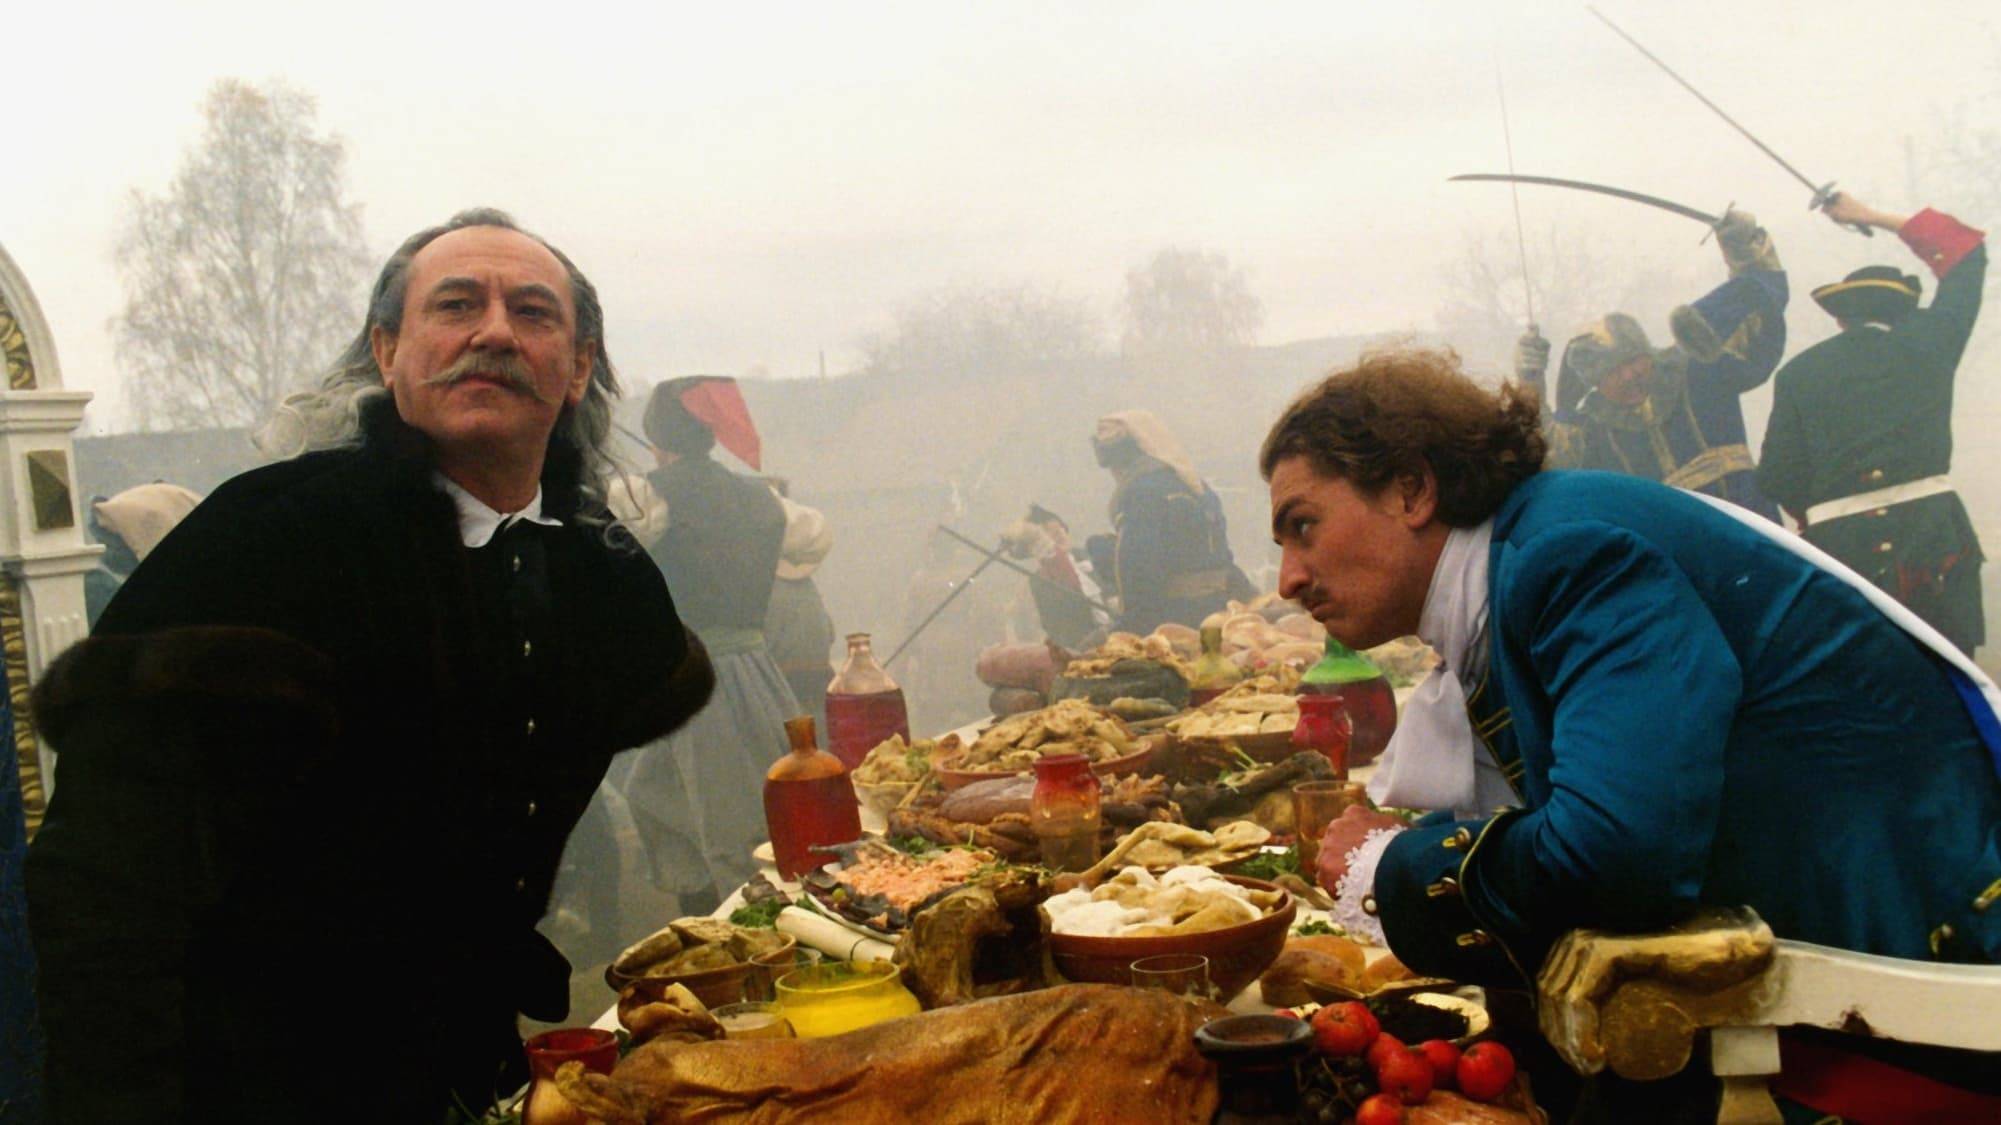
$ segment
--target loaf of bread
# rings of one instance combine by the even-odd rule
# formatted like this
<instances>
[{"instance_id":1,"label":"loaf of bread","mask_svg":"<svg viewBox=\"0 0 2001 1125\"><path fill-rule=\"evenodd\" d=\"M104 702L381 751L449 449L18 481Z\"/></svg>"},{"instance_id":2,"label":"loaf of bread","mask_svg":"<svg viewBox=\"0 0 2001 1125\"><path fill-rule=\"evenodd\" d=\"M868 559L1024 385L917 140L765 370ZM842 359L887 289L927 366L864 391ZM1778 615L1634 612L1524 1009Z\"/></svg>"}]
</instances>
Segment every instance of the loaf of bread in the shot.
<instances>
[{"instance_id":1,"label":"loaf of bread","mask_svg":"<svg viewBox=\"0 0 2001 1125\"><path fill-rule=\"evenodd\" d=\"M1305 982L1310 981L1359 993L1363 991L1367 954L1359 944L1334 934L1291 938L1273 963L1259 979L1261 994L1266 1003L1275 1007L1288 1007L1311 1002L1314 998L1307 991Z\"/></svg>"}]
</instances>

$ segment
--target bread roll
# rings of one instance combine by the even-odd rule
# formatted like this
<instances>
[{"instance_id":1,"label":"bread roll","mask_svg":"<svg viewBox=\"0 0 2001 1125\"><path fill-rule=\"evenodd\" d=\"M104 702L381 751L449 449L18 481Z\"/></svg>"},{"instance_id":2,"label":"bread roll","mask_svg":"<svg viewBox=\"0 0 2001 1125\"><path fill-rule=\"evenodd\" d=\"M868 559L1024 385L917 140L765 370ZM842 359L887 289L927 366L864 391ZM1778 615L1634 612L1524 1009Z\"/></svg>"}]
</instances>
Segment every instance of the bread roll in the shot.
<instances>
[{"instance_id":1,"label":"bread roll","mask_svg":"<svg viewBox=\"0 0 2001 1125\"><path fill-rule=\"evenodd\" d=\"M1291 938L1270 968L1260 978L1261 995L1266 1003L1276 1007L1286 1007L1312 1002L1313 998L1305 988L1308 981L1358 992L1363 991L1366 955L1360 946L1346 938L1334 935Z\"/></svg>"}]
</instances>

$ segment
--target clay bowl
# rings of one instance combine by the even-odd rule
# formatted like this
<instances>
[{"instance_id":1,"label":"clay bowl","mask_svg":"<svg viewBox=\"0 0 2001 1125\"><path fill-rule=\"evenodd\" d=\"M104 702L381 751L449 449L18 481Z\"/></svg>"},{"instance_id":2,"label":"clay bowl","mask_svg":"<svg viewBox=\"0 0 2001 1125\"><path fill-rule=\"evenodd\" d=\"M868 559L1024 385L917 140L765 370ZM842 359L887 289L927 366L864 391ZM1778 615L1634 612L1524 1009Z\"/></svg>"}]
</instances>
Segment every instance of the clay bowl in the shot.
<instances>
[{"instance_id":1,"label":"clay bowl","mask_svg":"<svg viewBox=\"0 0 2001 1125\"><path fill-rule=\"evenodd\" d=\"M1144 742L1139 750L1127 755L1094 763L1091 770L1100 777L1124 776L1140 772L1153 756L1157 744L1150 740ZM952 790L978 782L1008 778L1032 771L992 770L957 770L939 766L933 771L943 789Z\"/></svg>"},{"instance_id":2,"label":"clay bowl","mask_svg":"<svg viewBox=\"0 0 2001 1125\"><path fill-rule=\"evenodd\" d=\"M1070 981L1131 985L1131 962L1146 957L1171 954L1195 954L1210 959L1210 977L1220 1003L1226 1004L1270 967L1281 952L1298 909L1293 897L1270 882L1239 876L1224 876L1234 883L1263 891L1277 891L1283 896L1278 906L1260 918L1221 929L1194 933L1143 937L1104 937L1050 933L1048 945L1058 972Z\"/></svg>"},{"instance_id":3,"label":"clay bowl","mask_svg":"<svg viewBox=\"0 0 2001 1125\"><path fill-rule=\"evenodd\" d=\"M873 784L854 780L852 784L860 804L885 819L919 783L902 781L878 783Z\"/></svg>"},{"instance_id":4,"label":"clay bowl","mask_svg":"<svg viewBox=\"0 0 2001 1125\"><path fill-rule=\"evenodd\" d=\"M1466 1032L1449 1040L1462 1048L1484 1035L1491 1029L1491 1018L1485 1003L1485 992L1476 986L1467 986L1435 978L1413 979L1389 983L1373 992L1364 994L1309 979L1303 982L1307 993L1318 1003L1325 1005L1351 1000L1363 1000L1380 1014L1382 1005L1404 1003L1419 1004L1459 1014L1466 1020Z\"/></svg>"},{"instance_id":5,"label":"clay bowl","mask_svg":"<svg viewBox=\"0 0 2001 1125\"><path fill-rule=\"evenodd\" d=\"M619 970L615 961L605 969L605 983L614 991L623 994L627 987L637 985L642 997L649 1000L657 999L669 985L680 984L686 987L709 1009L743 1000L744 983L755 966L745 962L674 976L650 977L639 976ZM795 947L798 939L784 934L784 942L772 952Z\"/></svg>"}]
</instances>

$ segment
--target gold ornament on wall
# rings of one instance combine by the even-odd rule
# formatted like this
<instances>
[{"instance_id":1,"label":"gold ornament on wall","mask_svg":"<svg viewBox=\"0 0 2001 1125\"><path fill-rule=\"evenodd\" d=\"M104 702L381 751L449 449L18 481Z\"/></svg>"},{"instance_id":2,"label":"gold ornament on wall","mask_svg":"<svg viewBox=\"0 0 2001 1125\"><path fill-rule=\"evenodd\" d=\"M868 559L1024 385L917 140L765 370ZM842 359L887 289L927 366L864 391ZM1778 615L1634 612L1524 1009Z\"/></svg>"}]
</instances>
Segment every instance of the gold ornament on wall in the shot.
<instances>
[{"instance_id":1,"label":"gold ornament on wall","mask_svg":"<svg viewBox=\"0 0 2001 1125\"><path fill-rule=\"evenodd\" d=\"M8 388L14 390L36 389L36 379L33 362L23 330L6 301L4 294L0 294L0 354L4 354Z\"/></svg>"}]
</instances>

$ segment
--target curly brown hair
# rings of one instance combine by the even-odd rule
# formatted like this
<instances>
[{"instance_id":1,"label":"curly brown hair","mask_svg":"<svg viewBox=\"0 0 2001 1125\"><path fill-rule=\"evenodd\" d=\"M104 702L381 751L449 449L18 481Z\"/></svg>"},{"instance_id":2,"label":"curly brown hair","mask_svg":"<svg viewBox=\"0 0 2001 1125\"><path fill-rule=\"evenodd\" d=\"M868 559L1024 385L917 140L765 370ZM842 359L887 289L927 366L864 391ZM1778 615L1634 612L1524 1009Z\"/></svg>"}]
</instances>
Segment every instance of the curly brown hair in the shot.
<instances>
[{"instance_id":1,"label":"curly brown hair","mask_svg":"<svg viewBox=\"0 0 2001 1125\"><path fill-rule=\"evenodd\" d=\"M1335 371L1295 400L1273 426L1260 451L1260 472L1269 480L1280 460L1303 455L1319 474L1342 478L1372 498L1392 482L1431 470L1438 483L1438 518L1450 527L1473 527L1490 517L1517 485L1541 470L1546 452L1535 391L1512 383L1490 392L1464 375L1459 357L1450 349L1398 348L1365 353L1352 368Z\"/></svg>"}]
</instances>

